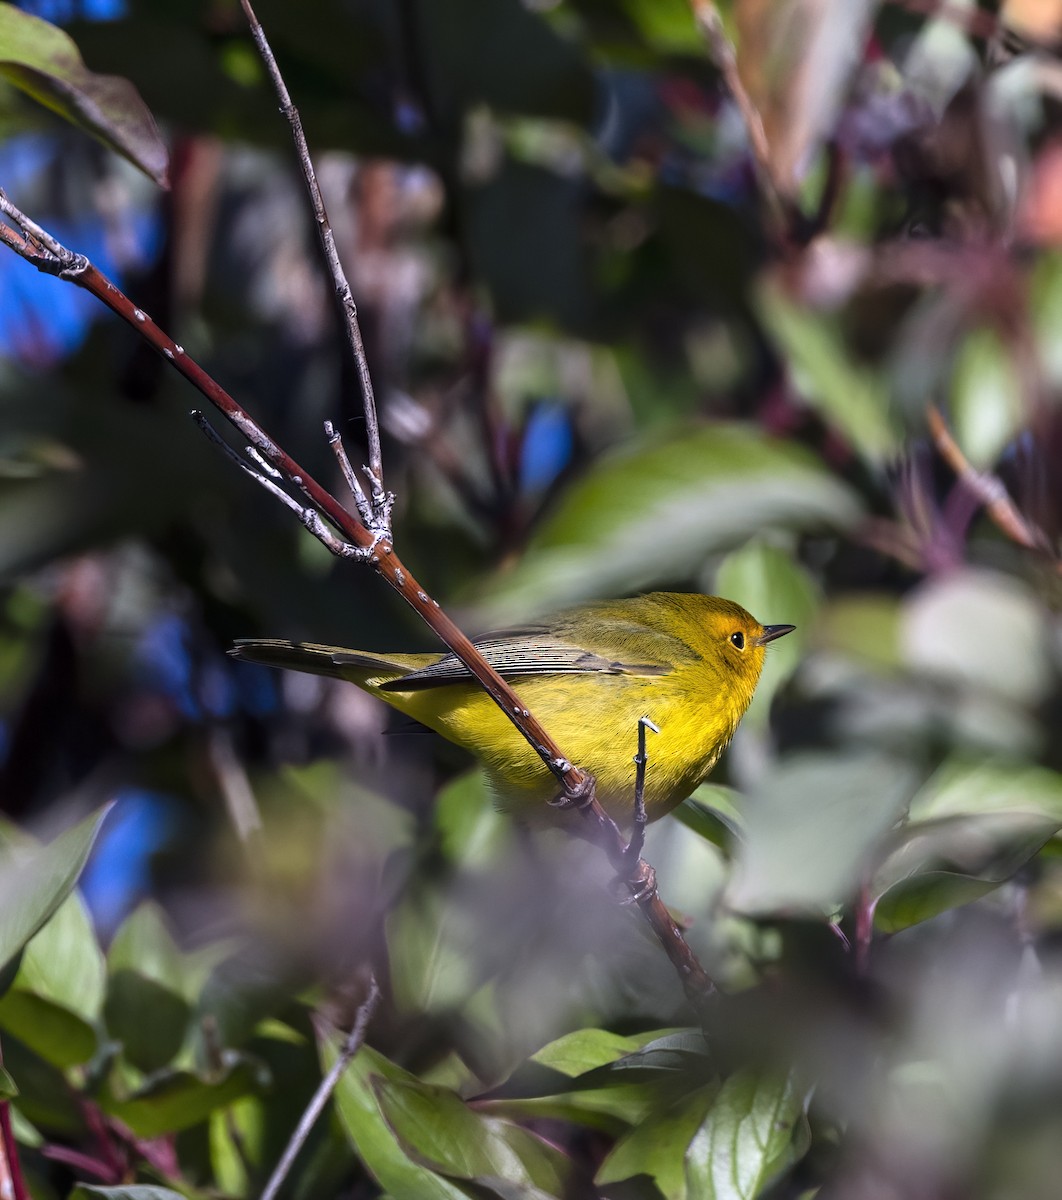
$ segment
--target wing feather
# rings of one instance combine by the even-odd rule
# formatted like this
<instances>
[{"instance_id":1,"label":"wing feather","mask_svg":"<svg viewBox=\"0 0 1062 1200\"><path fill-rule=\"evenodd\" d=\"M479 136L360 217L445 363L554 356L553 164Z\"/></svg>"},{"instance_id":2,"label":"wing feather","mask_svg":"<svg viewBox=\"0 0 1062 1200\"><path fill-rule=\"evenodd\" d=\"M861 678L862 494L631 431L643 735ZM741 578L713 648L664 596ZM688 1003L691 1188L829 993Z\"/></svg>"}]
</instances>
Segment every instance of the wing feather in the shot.
<instances>
[{"instance_id":1,"label":"wing feather","mask_svg":"<svg viewBox=\"0 0 1062 1200\"><path fill-rule=\"evenodd\" d=\"M506 678L537 675L565 674L660 675L668 673L671 669L667 664L647 662L627 662L609 657L566 642L547 640L539 637L517 638L503 636L476 640L477 648L491 666ZM443 686L473 679L472 675L455 655L447 654L431 664L379 685L380 690L411 691Z\"/></svg>"}]
</instances>

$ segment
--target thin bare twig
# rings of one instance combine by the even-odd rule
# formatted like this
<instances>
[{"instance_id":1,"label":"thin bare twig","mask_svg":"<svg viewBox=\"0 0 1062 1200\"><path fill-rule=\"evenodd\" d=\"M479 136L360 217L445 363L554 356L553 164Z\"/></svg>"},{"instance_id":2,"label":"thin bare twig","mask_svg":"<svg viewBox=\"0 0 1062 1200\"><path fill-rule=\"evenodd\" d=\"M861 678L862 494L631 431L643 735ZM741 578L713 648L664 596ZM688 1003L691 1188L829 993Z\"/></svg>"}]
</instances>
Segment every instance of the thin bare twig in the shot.
<instances>
[{"instance_id":1,"label":"thin bare twig","mask_svg":"<svg viewBox=\"0 0 1062 1200\"><path fill-rule=\"evenodd\" d=\"M792 207L786 200L776 178L765 128L762 117L746 88L739 72L736 53L723 24L714 0L690 0L694 17L713 61L722 75L727 88L738 108L745 126L760 188L776 233L781 236L786 236L792 223Z\"/></svg>"},{"instance_id":2,"label":"thin bare twig","mask_svg":"<svg viewBox=\"0 0 1062 1200\"><path fill-rule=\"evenodd\" d=\"M931 404L927 410L927 420L933 440L943 458L947 461L962 484L977 497L994 523L1008 538L1029 549L1049 553L1053 552L1050 541L1042 531L1029 523L1014 503L1002 481L993 473L979 471L972 466L950 432L938 408ZM1062 571L1062 563L1056 562L1056 570Z\"/></svg>"},{"instance_id":3,"label":"thin bare twig","mask_svg":"<svg viewBox=\"0 0 1062 1200\"><path fill-rule=\"evenodd\" d=\"M274 1200L318 1118L330 1099L342 1075L363 1044L367 1028L380 998L380 990L374 975L370 975L368 994L358 1010L352 1028L343 1043L336 1061L323 1079L305 1110L286 1148L261 1195L260 1200Z\"/></svg>"},{"instance_id":4,"label":"thin bare twig","mask_svg":"<svg viewBox=\"0 0 1062 1200\"><path fill-rule=\"evenodd\" d=\"M389 517L391 503L384 489L379 424L372 382L359 323L356 305L336 248L335 239L309 152L299 113L292 101L263 29L249 0L240 0L257 48L268 72L285 118L290 126L299 162L310 199L316 225L336 296L341 308L348 344L359 379L368 441L369 462L366 473L372 488L372 517L365 523L372 531L390 534Z\"/></svg>"}]
</instances>

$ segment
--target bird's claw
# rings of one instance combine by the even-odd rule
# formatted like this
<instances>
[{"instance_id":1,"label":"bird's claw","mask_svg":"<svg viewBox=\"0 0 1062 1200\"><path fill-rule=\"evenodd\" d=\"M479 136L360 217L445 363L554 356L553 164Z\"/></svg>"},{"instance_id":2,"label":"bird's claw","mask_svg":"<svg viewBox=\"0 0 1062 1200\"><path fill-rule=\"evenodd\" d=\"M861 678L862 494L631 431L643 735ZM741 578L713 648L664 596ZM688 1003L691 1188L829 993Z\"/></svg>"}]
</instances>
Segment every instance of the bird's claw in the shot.
<instances>
[{"instance_id":1,"label":"bird's claw","mask_svg":"<svg viewBox=\"0 0 1062 1200\"><path fill-rule=\"evenodd\" d=\"M612 886L630 890L630 894L622 896L618 902L625 907L633 906L653 897L657 890L657 879L655 869L643 860L639 859L629 875L617 875Z\"/></svg>"}]
</instances>

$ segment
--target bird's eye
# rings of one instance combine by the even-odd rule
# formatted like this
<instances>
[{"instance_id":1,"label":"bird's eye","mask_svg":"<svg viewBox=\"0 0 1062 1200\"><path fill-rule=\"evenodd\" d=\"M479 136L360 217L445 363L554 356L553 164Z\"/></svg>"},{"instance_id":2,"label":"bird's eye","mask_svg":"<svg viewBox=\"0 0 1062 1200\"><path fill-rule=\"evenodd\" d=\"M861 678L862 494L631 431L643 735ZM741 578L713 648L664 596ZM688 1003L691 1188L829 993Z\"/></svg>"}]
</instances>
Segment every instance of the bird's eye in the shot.
<instances>
[{"instance_id":1,"label":"bird's eye","mask_svg":"<svg viewBox=\"0 0 1062 1200\"><path fill-rule=\"evenodd\" d=\"M745 639L743 633L739 631L732 633L730 639L731 643L739 650L743 650L745 646Z\"/></svg>"}]
</instances>

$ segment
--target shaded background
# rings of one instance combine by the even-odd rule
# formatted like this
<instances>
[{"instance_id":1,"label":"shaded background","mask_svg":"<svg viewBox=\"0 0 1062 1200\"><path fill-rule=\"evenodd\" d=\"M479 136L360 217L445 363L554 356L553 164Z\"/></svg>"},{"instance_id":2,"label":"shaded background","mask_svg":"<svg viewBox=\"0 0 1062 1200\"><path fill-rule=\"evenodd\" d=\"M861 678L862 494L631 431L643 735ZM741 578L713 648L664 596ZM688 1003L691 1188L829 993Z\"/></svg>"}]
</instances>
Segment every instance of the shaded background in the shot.
<instances>
[{"instance_id":1,"label":"shaded background","mask_svg":"<svg viewBox=\"0 0 1062 1200\"><path fill-rule=\"evenodd\" d=\"M1059 601L1062 168L1059 110L1062 3L955 4L936 17L908 3L744 0L721 6L771 146L770 168L794 213L782 238L766 213L742 122L683 0L308 2L259 10L302 115L360 312L380 404L399 548L435 596L477 631L581 599L657 588L717 591L798 632L774 648L754 705L712 782L649 838L664 893L723 990L712 1062L684 1046L678 1087L623 1104L533 1107L543 1084L511 1073L549 1040L588 1027L634 1036L690 1022L676 979L631 914L612 910L604 867L558 838L529 853L498 818L460 753L393 721L353 688L233 663L224 654L235 636L281 636L380 649L431 647L428 634L369 573L331 559L284 511L216 454L186 418L198 398L149 349L77 291L0 255L0 803L7 818L44 836L113 798L82 892L104 948L126 920L92 995L61 999L23 972L0 1006L7 1060L106 1077L101 1107L148 1140L182 1129L176 1161L146 1172L187 1186L256 1195L318 1073L309 1013L340 1009L353 972L370 956L386 992L369 1044L424 1080L493 1101L562 1148L569 1195L751 1195L702 1189L701 1109L670 1109L716 1077L794 1069L800 1117L762 1173L780 1196L1054 1196L1062 1123L1058 836L1062 813ZM318 477L341 486L320 427L334 419L359 462L360 406L280 118L234 5L141 0L121 6L36 5L70 30L90 67L132 79L170 139L172 191L162 194L127 164L5 86L0 184L36 219L107 271ZM374 1160L352 1115L326 1128L291 1195L376 1195L363 1164L392 1195L437 1194ZM154 1124L126 1108L155 1070L213 1067L230 1050L253 1065L232 1093ZM970 464L1001 479L1040 549L1004 537L926 432L926 405L940 406ZM75 1012L98 1032L58 1061L29 1034L23 995ZM84 1146L85 1132L56 1109L54 1081L21 1110L45 1145ZM69 1186L53 1155L33 1161L42 1196ZM170 1045L136 1043L147 1012L165 1012ZM676 1150L663 1162L660 1130L688 1129ZM169 997L125 992L124 971Z\"/></svg>"}]
</instances>

